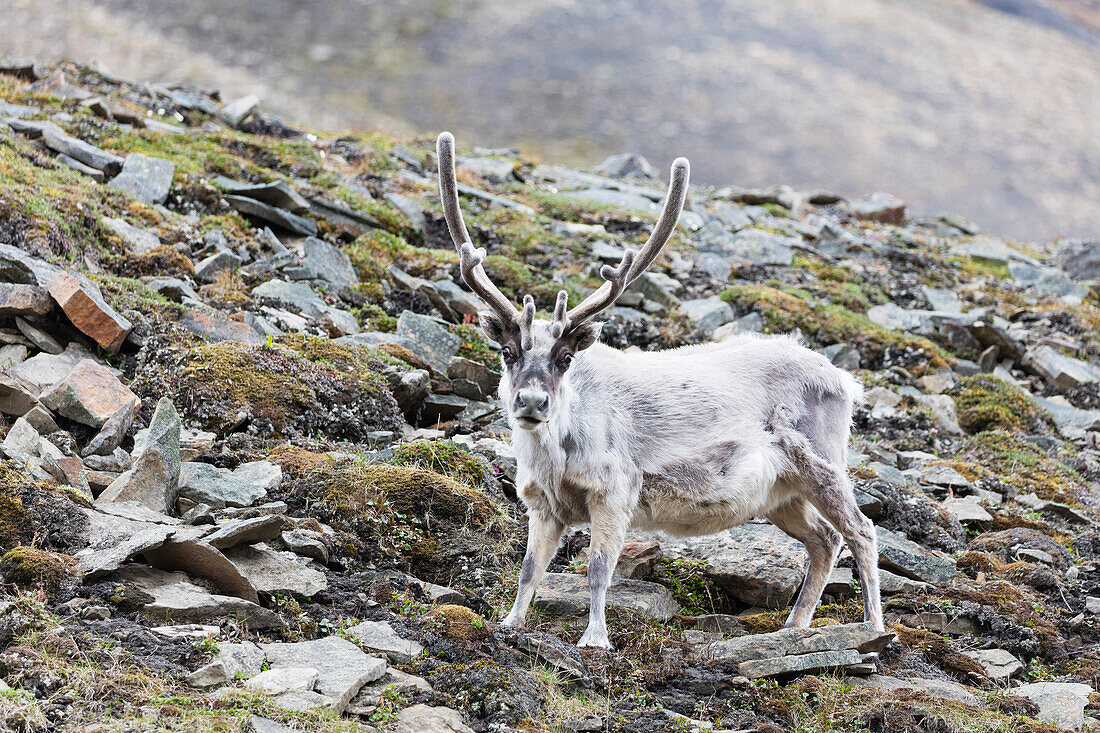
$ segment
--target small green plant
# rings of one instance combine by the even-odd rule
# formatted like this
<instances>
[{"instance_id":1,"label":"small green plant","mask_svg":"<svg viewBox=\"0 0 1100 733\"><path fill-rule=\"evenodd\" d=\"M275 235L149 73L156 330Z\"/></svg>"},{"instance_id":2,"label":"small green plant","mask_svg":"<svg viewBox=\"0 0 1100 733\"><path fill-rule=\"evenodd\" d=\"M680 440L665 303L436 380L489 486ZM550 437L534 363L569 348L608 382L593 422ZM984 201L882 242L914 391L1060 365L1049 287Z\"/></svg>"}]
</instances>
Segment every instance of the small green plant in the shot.
<instances>
[{"instance_id":1,"label":"small green plant","mask_svg":"<svg viewBox=\"0 0 1100 733\"><path fill-rule=\"evenodd\" d=\"M370 716L369 721L383 728L389 727L396 723L399 711L408 705L408 700L395 689L391 687L384 690L381 695L377 708Z\"/></svg>"}]
</instances>

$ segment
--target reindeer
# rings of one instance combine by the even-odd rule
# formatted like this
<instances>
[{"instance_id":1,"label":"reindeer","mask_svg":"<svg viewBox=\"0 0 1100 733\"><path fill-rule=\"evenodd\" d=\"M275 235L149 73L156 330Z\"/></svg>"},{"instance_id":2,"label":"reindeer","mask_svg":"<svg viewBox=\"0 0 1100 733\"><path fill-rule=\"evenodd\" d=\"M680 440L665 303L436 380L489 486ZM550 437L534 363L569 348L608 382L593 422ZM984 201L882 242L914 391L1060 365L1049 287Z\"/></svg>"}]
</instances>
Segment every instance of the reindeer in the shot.
<instances>
[{"instance_id":1,"label":"reindeer","mask_svg":"<svg viewBox=\"0 0 1100 733\"><path fill-rule=\"evenodd\" d=\"M883 630L874 526L857 506L846 470L846 453L853 405L862 400L862 388L855 378L788 336L736 336L721 342L657 352L625 353L597 343L602 324L591 319L610 306L655 260L674 231L688 191L689 163L682 157L673 162L668 193L654 231L640 251L626 250L618 266L602 266L603 286L570 310L566 291L558 294L552 320L535 320L535 301L527 294L521 311L491 282L482 265L486 253L472 244L458 204L453 135L444 131L437 140L440 191L447 225L460 257L461 277L491 310L479 314L482 330L500 345L503 371L498 395L507 409L517 461L517 490L528 510L529 536L515 601L503 625L521 627L535 592L567 526L589 523L591 534L588 580L591 596L589 623L578 645L610 649L605 618L605 596L628 530L661 531L678 537L717 533L761 516L804 545L809 559L805 580L785 626L808 628L843 539L851 550L861 581L865 621Z\"/></svg>"}]
</instances>

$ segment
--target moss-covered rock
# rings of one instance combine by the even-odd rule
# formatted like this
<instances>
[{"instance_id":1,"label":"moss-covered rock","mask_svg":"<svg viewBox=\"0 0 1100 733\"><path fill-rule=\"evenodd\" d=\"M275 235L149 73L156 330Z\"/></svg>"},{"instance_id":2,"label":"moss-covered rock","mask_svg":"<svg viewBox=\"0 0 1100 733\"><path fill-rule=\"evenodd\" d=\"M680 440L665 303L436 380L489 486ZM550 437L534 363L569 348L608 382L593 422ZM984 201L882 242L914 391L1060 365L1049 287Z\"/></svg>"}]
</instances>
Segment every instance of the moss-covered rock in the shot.
<instances>
[{"instance_id":1,"label":"moss-covered rock","mask_svg":"<svg viewBox=\"0 0 1100 733\"><path fill-rule=\"evenodd\" d=\"M953 393L960 426L970 434L995 429L1013 431L1045 431L1053 424L1051 416L1028 395L1021 390L992 375L981 374L962 378Z\"/></svg>"},{"instance_id":2,"label":"moss-covered rock","mask_svg":"<svg viewBox=\"0 0 1100 733\"><path fill-rule=\"evenodd\" d=\"M436 628L439 632L448 636L467 641L476 641L484 639L489 636L486 619L471 609L461 606L448 604L440 606L422 617L428 626Z\"/></svg>"},{"instance_id":3,"label":"moss-covered rock","mask_svg":"<svg viewBox=\"0 0 1100 733\"><path fill-rule=\"evenodd\" d=\"M533 678L523 670L506 668L488 660L483 660L470 663L445 665L432 672L428 679L437 692L450 696L454 706L479 719L512 725L524 718L535 718L540 708L541 691Z\"/></svg>"},{"instance_id":4,"label":"moss-covered rock","mask_svg":"<svg viewBox=\"0 0 1100 733\"><path fill-rule=\"evenodd\" d=\"M394 465L418 468L438 473L470 486L477 486L484 480L487 470L484 460L457 447L452 441L431 441L423 440L401 444L395 448L392 460Z\"/></svg>"},{"instance_id":5,"label":"moss-covered rock","mask_svg":"<svg viewBox=\"0 0 1100 733\"><path fill-rule=\"evenodd\" d=\"M68 575L68 566L71 558L54 553L30 547L16 547L0 557L0 582L26 590L42 590L49 596L54 596Z\"/></svg>"},{"instance_id":6,"label":"moss-covered rock","mask_svg":"<svg viewBox=\"0 0 1100 733\"><path fill-rule=\"evenodd\" d=\"M1051 456L1037 445L1016 434L998 430L990 430L975 435L962 446L957 460L950 463L968 480L992 479L1006 484L1019 493L1033 492L1040 498L1080 506L1088 492L1079 474L1056 457Z\"/></svg>"}]
</instances>

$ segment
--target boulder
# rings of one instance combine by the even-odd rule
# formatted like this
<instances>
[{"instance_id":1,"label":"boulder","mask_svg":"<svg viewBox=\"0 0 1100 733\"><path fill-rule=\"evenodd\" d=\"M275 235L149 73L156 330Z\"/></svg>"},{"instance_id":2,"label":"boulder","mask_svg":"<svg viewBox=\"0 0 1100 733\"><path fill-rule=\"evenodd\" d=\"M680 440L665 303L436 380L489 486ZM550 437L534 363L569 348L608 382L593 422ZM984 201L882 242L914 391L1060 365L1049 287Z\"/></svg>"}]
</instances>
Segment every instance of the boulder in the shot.
<instances>
[{"instance_id":1,"label":"boulder","mask_svg":"<svg viewBox=\"0 0 1100 733\"><path fill-rule=\"evenodd\" d=\"M109 187L128 193L136 199L147 204L159 204L166 200L172 183L175 167L171 161L138 153L130 153L123 163L121 172L108 183Z\"/></svg>"},{"instance_id":2,"label":"boulder","mask_svg":"<svg viewBox=\"0 0 1100 733\"><path fill-rule=\"evenodd\" d=\"M1005 682L1023 672L1025 666L1010 652L1003 649L987 649L966 651L962 653L979 663L989 678L995 682Z\"/></svg>"},{"instance_id":3,"label":"boulder","mask_svg":"<svg viewBox=\"0 0 1100 733\"><path fill-rule=\"evenodd\" d=\"M1043 345L1028 350L1024 358L1024 364L1042 377L1050 384L1062 391L1087 383L1100 381L1100 367L1065 355L1051 347Z\"/></svg>"},{"instance_id":4,"label":"boulder","mask_svg":"<svg viewBox=\"0 0 1100 733\"><path fill-rule=\"evenodd\" d=\"M85 509L85 514L89 520L89 546L77 554L77 569L84 574L86 580L93 580L119 568L129 559L138 554L160 546L176 531L174 525L131 520L91 510Z\"/></svg>"},{"instance_id":5,"label":"boulder","mask_svg":"<svg viewBox=\"0 0 1100 733\"><path fill-rule=\"evenodd\" d=\"M225 556L258 591L270 594L290 595L308 598L328 588L327 579L323 573L310 566L310 561L291 552L273 550L264 544L260 543L255 545L237 545L224 551Z\"/></svg>"},{"instance_id":6,"label":"boulder","mask_svg":"<svg viewBox=\"0 0 1100 733\"><path fill-rule=\"evenodd\" d=\"M0 411L7 415L18 416L23 416L33 409L37 403L36 396L16 380L9 377L0 375Z\"/></svg>"},{"instance_id":7,"label":"boulder","mask_svg":"<svg viewBox=\"0 0 1100 733\"><path fill-rule=\"evenodd\" d=\"M48 287L49 293L76 327L110 353L117 352L133 327L130 321L119 314L103 300L99 293L88 288L76 278L66 273L60 273L50 281Z\"/></svg>"},{"instance_id":8,"label":"boulder","mask_svg":"<svg viewBox=\"0 0 1100 733\"><path fill-rule=\"evenodd\" d=\"M882 192L877 192L863 198L849 202L850 209L857 217L863 220L874 221L887 224L902 225L904 221L906 205L904 201L888 193Z\"/></svg>"},{"instance_id":9,"label":"boulder","mask_svg":"<svg viewBox=\"0 0 1100 733\"><path fill-rule=\"evenodd\" d=\"M143 612L151 618L174 621L199 623L207 621L220 622L225 616L234 616L236 621L257 629L281 626L281 621L275 613L249 601L236 597L213 594L193 582L182 572L167 572L146 566L130 565L114 572L109 578L114 582L129 582L151 596L152 600L144 605Z\"/></svg>"},{"instance_id":10,"label":"boulder","mask_svg":"<svg viewBox=\"0 0 1100 733\"><path fill-rule=\"evenodd\" d=\"M181 316L178 325L186 331L202 337L211 342L237 341L252 344L264 343L264 337L251 326L246 323L233 320L220 311L204 305L189 307Z\"/></svg>"},{"instance_id":11,"label":"boulder","mask_svg":"<svg viewBox=\"0 0 1100 733\"><path fill-rule=\"evenodd\" d=\"M167 571L182 571L192 578L204 579L221 594L238 597L255 603L259 602L257 590L235 565L213 546L203 540L191 538L176 540L173 536L157 547L142 552L145 558L152 567Z\"/></svg>"},{"instance_id":12,"label":"boulder","mask_svg":"<svg viewBox=\"0 0 1100 733\"><path fill-rule=\"evenodd\" d=\"M82 456L87 457L95 455L100 456L112 455L116 451L129 430L139 405L138 401L131 401L118 410L105 421L96 435L91 439L82 452Z\"/></svg>"},{"instance_id":13,"label":"boulder","mask_svg":"<svg viewBox=\"0 0 1100 733\"><path fill-rule=\"evenodd\" d=\"M285 521L282 516L276 514L243 519L230 519L219 522L215 530L202 539L217 549L223 550L231 548L241 544L254 544L260 542L265 542L280 537Z\"/></svg>"},{"instance_id":14,"label":"boulder","mask_svg":"<svg viewBox=\"0 0 1100 733\"><path fill-rule=\"evenodd\" d=\"M319 231L314 221L253 199L242 196L232 195L226 195L223 199L241 214L267 223L301 236L315 236Z\"/></svg>"},{"instance_id":15,"label":"boulder","mask_svg":"<svg viewBox=\"0 0 1100 733\"><path fill-rule=\"evenodd\" d=\"M257 200L294 213L303 213L309 210L309 202L285 181L253 184L234 181L223 176L217 176L214 180L215 184L227 193Z\"/></svg>"},{"instance_id":16,"label":"boulder","mask_svg":"<svg viewBox=\"0 0 1100 733\"><path fill-rule=\"evenodd\" d=\"M667 588L655 583L614 577L607 593L607 606L614 608L623 608L660 621L667 621L679 612L680 608ZM537 591L533 602L536 607L553 614L567 616L582 615L588 611L590 604L590 592L586 577L570 573L547 573Z\"/></svg>"},{"instance_id":17,"label":"boulder","mask_svg":"<svg viewBox=\"0 0 1100 733\"><path fill-rule=\"evenodd\" d=\"M928 679L919 677L907 678L901 678L878 674L873 674L865 678L849 677L845 680L856 685L870 687L888 692L893 692L899 690L917 690L928 694L934 698L942 698L974 705L978 705L978 698L964 686L954 681L943 679Z\"/></svg>"},{"instance_id":18,"label":"boulder","mask_svg":"<svg viewBox=\"0 0 1100 733\"><path fill-rule=\"evenodd\" d=\"M735 314L731 306L720 298L716 296L702 299L687 300L680 303L679 310L687 316L695 326L708 334L712 333L719 327L734 320Z\"/></svg>"},{"instance_id":19,"label":"boulder","mask_svg":"<svg viewBox=\"0 0 1100 733\"><path fill-rule=\"evenodd\" d=\"M139 403L139 398L118 380L113 371L91 359L83 359L46 393L41 396L42 403L53 412L80 423L98 428L118 411L136 407Z\"/></svg>"},{"instance_id":20,"label":"boulder","mask_svg":"<svg viewBox=\"0 0 1100 733\"><path fill-rule=\"evenodd\" d=\"M747 229L734 233L723 231L714 231L710 237L703 240L698 247L700 251L716 254L728 259L764 266L770 265L789 266L793 258L793 246L801 243L800 238L785 236L758 229ZM702 230L697 235L703 234Z\"/></svg>"},{"instance_id":21,"label":"boulder","mask_svg":"<svg viewBox=\"0 0 1100 733\"><path fill-rule=\"evenodd\" d=\"M661 544L664 557L707 561L708 565L703 571L707 578L724 588L731 595L748 604L779 609L787 607L802 583L807 558L803 545L770 524L753 522L712 535L672 540Z\"/></svg>"},{"instance_id":22,"label":"boulder","mask_svg":"<svg viewBox=\"0 0 1100 733\"><path fill-rule=\"evenodd\" d=\"M299 267L283 269L284 274L295 280L319 280L329 284L332 288L351 287L359 283L359 279L357 273L346 253L329 243L315 237L309 237L302 243L302 262Z\"/></svg>"},{"instance_id":23,"label":"boulder","mask_svg":"<svg viewBox=\"0 0 1100 733\"><path fill-rule=\"evenodd\" d=\"M197 503L204 503L217 508L229 507L246 507L266 497L266 489L241 479L227 470L219 469L211 464L195 462L182 462L179 483L179 495Z\"/></svg>"},{"instance_id":24,"label":"boulder","mask_svg":"<svg viewBox=\"0 0 1100 733\"><path fill-rule=\"evenodd\" d=\"M122 168L123 158L77 139L48 128L43 130L42 138L47 147L108 175L115 175Z\"/></svg>"},{"instance_id":25,"label":"boulder","mask_svg":"<svg viewBox=\"0 0 1100 733\"><path fill-rule=\"evenodd\" d=\"M451 333L447 326L433 318L406 310L400 314L397 325L397 336L408 339L412 351L439 374L446 374L451 359L457 352L461 344L461 339L458 335Z\"/></svg>"},{"instance_id":26,"label":"boulder","mask_svg":"<svg viewBox=\"0 0 1100 733\"><path fill-rule=\"evenodd\" d=\"M392 733L473 733L472 729L465 724L460 713L450 708L417 704L401 710L398 714L396 723Z\"/></svg>"},{"instance_id":27,"label":"boulder","mask_svg":"<svg viewBox=\"0 0 1100 733\"><path fill-rule=\"evenodd\" d=\"M242 265L241 258L229 250L223 250L211 254L195 264L195 277L199 282L209 283L213 282L221 272L231 272Z\"/></svg>"},{"instance_id":28,"label":"boulder","mask_svg":"<svg viewBox=\"0 0 1100 733\"><path fill-rule=\"evenodd\" d=\"M9 371L12 378L25 387L27 391L36 398L63 379L82 361L94 358L85 348L74 342L70 344L59 354L41 353L11 367Z\"/></svg>"},{"instance_id":29,"label":"boulder","mask_svg":"<svg viewBox=\"0 0 1100 733\"><path fill-rule=\"evenodd\" d=\"M1029 698L1039 706L1039 713L1035 716L1037 720L1073 730L1080 730L1084 727L1085 717L1084 710L1089 701L1089 695L1094 691L1089 685L1080 683L1050 682L1039 682L1025 685L1012 689L1012 695Z\"/></svg>"},{"instance_id":30,"label":"boulder","mask_svg":"<svg viewBox=\"0 0 1100 733\"><path fill-rule=\"evenodd\" d=\"M1095 241L1076 239L1067 239L1059 242L1055 249L1053 260L1057 266L1076 280L1100 280L1100 241Z\"/></svg>"},{"instance_id":31,"label":"boulder","mask_svg":"<svg viewBox=\"0 0 1100 733\"><path fill-rule=\"evenodd\" d=\"M311 668L319 671L315 686L316 692L326 697L333 710L338 713L343 711L351 699L363 685L381 678L388 666L383 659L369 656L353 643L342 638L331 636L315 640L293 643L269 643L261 645L271 669L302 668Z\"/></svg>"},{"instance_id":32,"label":"boulder","mask_svg":"<svg viewBox=\"0 0 1100 733\"><path fill-rule=\"evenodd\" d=\"M374 652L385 654L391 661L397 664L408 663L425 651L421 644L413 640L403 638L396 633L390 624L385 622L365 621L347 629L347 633L354 637L359 646Z\"/></svg>"},{"instance_id":33,"label":"boulder","mask_svg":"<svg viewBox=\"0 0 1100 733\"><path fill-rule=\"evenodd\" d=\"M319 671L311 667L287 667L263 671L244 682L244 687L271 695L279 695L286 692L303 691L313 691L319 679Z\"/></svg>"},{"instance_id":34,"label":"boulder","mask_svg":"<svg viewBox=\"0 0 1100 733\"><path fill-rule=\"evenodd\" d=\"M266 490L276 488L282 483L283 477L282 469L278 464L268 461L254 461L240 464L233 472L234 476Z\"/></svg>"},{"instance_id":35,"label":"boulder","mask_svg":"<svg viewBox=\"0 0 1100 733\"><path fill-rule=\"evenodd\" d=\"M955 560L943 553L926 549L902 535L885 528L876 526L880 564L886 568L911 578L933 584L950 582L957 573Z\"/></svg>"},{"instance_id":36,"label":"boulder","mask_svg":"<svg viewBox=\"0 0 1100 733\"><path fill-rule=\"evenodd\" d=\"M180 443L181 420L171 400L165 397L159 401L149 427L140 441L135 441L135 458L132 468L118 477L96 499L97 506L113 502L135 501L157 512L169 514L175 510L179 491L181 474Z\"/></svg>"},{"instance_id":37,"label":"boulder","mask_svg":"<svg viewBox=\"0 0 1100 733\"><path fill-rule=\"evenodd\" d=\"M965 497L952 497L944 500L943 505L944 509L962 523L975 522L989 522L993 520L992 516L982 505L979 497L973 495Z\"/></svg>"}]
</instances>

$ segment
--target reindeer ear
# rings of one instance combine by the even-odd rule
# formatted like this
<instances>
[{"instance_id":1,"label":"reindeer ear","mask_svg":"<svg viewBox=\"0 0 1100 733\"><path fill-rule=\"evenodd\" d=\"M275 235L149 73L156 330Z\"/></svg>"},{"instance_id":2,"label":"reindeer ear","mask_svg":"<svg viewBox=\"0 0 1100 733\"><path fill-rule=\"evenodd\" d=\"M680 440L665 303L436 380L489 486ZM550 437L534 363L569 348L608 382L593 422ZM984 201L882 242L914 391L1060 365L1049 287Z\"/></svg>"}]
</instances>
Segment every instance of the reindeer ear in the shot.
<instances>
[{"instance_id":1,"label":"reindeer ear","mask_svg":"<svg viewBox=\"0 0 1100 733\"><path fill-rule=\"evenodd\" d=\"M499 344L505 344L511 339L515 332L516 328L514 323L507 323L499 316L495 312L485 311L479 314L479 322L482 329L489 338Z\"/></svg>"},{"instance_id":2,"label":"reindeer ear","mask_svg":"<svg viewBox=\"0 0 1100 733\"><path fill-rule=\"evenodd\" d=\"M574 351L578 352L586 349L593 345L598 339L602 328L603 322L590 322L583 323L571 330L567 337L572 344Z\"/></svg>"}]
</instances>

